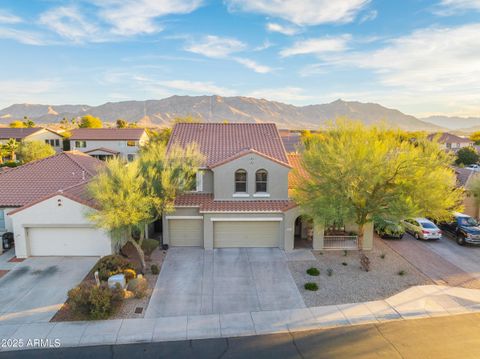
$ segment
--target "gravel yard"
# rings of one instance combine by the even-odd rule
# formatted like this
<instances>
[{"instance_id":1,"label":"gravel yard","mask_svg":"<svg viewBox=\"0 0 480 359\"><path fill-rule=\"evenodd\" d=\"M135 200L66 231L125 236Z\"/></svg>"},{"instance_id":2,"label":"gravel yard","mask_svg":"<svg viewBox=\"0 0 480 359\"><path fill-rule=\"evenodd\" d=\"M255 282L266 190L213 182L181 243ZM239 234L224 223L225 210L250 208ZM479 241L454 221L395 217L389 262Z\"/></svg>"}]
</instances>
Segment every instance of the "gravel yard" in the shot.
<instances>
[{"instance_id":1,"label":"gravel yard","mask_svg":"<svg viewBox=\"0 0 480 359\"><path fill-rule=\"evenodd\" d=\"M316 306L360 302L384 299L415 285L433 284L431 280L422 274L379 239L375 238L374 250L364 252L370 258L370 272L365 272L360 268L359 253L355 251L349 251L345 257L344 251L333 251L313 252L317 261L289 261L289 268L303 298L308 307ZM308 291L304 289L304 283L313 282L318 285L318 291ZM307 274L306 270L311 267L319 268L320 275L315 277ZM329 269L333 270L331 276L326 275ZM404 275L398 275L400 271L404 271Z\"/></svg>"}]
</instances>

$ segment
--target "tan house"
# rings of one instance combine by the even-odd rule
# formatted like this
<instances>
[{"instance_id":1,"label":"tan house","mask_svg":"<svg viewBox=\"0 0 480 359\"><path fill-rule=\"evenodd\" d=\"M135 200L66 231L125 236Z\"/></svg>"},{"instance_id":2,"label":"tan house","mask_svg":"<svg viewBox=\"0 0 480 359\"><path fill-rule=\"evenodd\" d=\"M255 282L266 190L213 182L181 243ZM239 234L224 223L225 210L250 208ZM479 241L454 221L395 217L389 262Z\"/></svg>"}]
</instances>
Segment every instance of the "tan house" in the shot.
<instances>
[{"instance_id":1,"label":"tan house","mask_svg":"<svg viewBox=\"0 0 480 359\"><path fill-rule=\"evenodd\" d=\"M207 249L237 247L276 247L287 250L295 249L297 236L307 235L311 236L311 246L315 249L323 249L325 241L323 226L306 224L300 209L289 196L289 174L293 168L275 124L257 124L181 123L174 126L167 150L176 145L184 147L192 143L196 143L205 157L205 163L198 169L196 191L177 197L175 204L175 212L163 215L163 242L172 246L198 246ZM371 248L370 235L364 243L366 249Z\"/></svg>"},{"instance_id":2,"label":"tan house","mask_svg":"<svg viewBox=\"0 0 480 359\"><path fill-rule=\"evenodd\" d=\"M63 149L63 136L51 130L46 128L37 127L35 128L0 128L0 144L5 143L10 139L14 138L17 142L28 141L40 141L49 144L58 152Z\"/></svg>"},{"instance_id":3,"label":"tan house","mask_svg":"<svg viewBox=\"0 0 480 359\"><path fill-rule=\"evenodd\" d=\"M450 150L455 152L464 147L473 146L474 142L466 138L455 135L450 133L445 132L443 133L435 133L428 135L428 139L432 140L436 140L445 150Z\"/></svg>"}]
</instances>

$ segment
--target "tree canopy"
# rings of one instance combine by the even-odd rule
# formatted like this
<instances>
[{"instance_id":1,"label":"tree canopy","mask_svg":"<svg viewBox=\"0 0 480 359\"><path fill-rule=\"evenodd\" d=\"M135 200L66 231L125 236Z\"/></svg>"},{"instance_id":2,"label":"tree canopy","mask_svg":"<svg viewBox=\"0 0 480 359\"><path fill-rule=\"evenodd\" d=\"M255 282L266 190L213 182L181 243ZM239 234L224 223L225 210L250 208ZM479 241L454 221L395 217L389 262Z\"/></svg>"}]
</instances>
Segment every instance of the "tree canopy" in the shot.
<instances>
[{"instance_id":1,"label":"tree canopy","mask_svg":"<svg viewBox=\"0 0 480 359\"><path fill-rule=\"evenodd\" d=\"M472 133L469 138L470 138L470 140L474 142L476 146L480 144L480 131L475 131L477 132Z\"/></svg>"},{"instance_id":2,"label":"tree canopy","mask_svg":"<svg viewBox=\"0 0 480 359\"><path fill-rule=\"evenodd\" d=\"M305 172L302 184L294 190L294 197L303 209L321 223L352 222L359 224L360 232L365 224L376 219L400 220L408 217L425 216L437 219L449 218L452 211L457 209L461 200L462 190L456 188L456 177L450 165L453 161L452 155L445 152L436 144L423 137L417 137L415 141L407 140L404 132L376 127L367 127L358 122L338 121L326 129L320 136L314 135L310 138L309 145L302 154L302 162Z\"/></svg>"},{"instance_id":3,"label":"tree canopy","mask_svg":"<svg viewBox=\"0 0 480 359\"><path fill-rule=\"evenodd\" d=\"M468 166L469 165L478 163L480 159L480 157L475 148L468 146L469 147L464 147L459 149L456 154L455 164L459 165L464 165Z\"/></svg>"},{"instance_id":4,"label":"tree canopy","mask_svg":"<svg viewBox=\"0 0 480 359\"><path fill-rule=\"evenodd\" d=\"M20 160L24 163L26 163L44 158L55 155L56 151L52 146L44 142L40 141L25 141L20 144L17 153Z\"/></svg>"},{"instance_id":5,"label":"tree canopy","mask_svg":"<svg viewBox=\"0 0 480 359\"><path fill-rule=\"evenodd\" d=\"M103 124L100 118L95 117L91 115L85 115L80 119L80 123L78 124L79 128L102 128Z\"/></svg>"},{"instance_id":6,"label":"tree canopy","mask_svg":"<svg viewBox=\"0 0 480 359\"><path fill-rule=\"evenodd\" d=\"M24 128L26 127L24 123L24 122L16 120L17 121L12 121L9 125L10 128Z\"/></svg>"},{"instance_id":7,"label":"tree canopy","mask_svg":"<svg viewBox=\"0 0 480 359\"><path fill-rule=\"evenodd\" d=\"M116 123L116 127L121 129L122 128L127 128L128 126L128 122L126 120L122 119L117 119Z\"/></svg>"}]
</instances>

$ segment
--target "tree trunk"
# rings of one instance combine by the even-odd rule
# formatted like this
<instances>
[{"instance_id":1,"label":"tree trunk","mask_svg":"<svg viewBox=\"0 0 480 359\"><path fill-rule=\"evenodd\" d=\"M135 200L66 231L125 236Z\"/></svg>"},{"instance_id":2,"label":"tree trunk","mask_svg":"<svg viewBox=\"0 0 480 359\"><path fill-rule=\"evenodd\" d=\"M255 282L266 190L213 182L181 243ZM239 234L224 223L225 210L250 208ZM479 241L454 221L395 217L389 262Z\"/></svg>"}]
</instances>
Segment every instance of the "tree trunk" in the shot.
<instances>
[{"instance_id":1,"label":"tree trunk","mask_svg":"<svg viewBox=\"0 0 480 359\"><path fill-rule=\"evenodd\" d=\"M140 258L142 269L142 271L144 274L146 269L145 256L140 244L132 238L128 240L135 248Z\"/></svg>"},{"instance_id":2,"label":"tree trunk","mask_svg":"<svg viewBox=\"0 0 480 359\"><path fill-rule=\"evenodd\" d=\"M363 249L363 244L364 228L364 224L358 224L357 222L358 228L358 246L360 251L364 250Z\"/></svg>"}]
</instances>

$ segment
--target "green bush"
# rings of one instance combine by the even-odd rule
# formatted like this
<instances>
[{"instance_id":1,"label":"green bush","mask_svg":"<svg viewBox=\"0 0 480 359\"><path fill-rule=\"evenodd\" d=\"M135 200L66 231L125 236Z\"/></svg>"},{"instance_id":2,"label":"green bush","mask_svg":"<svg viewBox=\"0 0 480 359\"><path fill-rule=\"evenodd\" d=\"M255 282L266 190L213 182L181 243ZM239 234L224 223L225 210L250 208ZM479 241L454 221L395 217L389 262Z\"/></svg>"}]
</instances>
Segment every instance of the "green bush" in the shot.
<instances>
[{"instance_id":1,"label":"green bush","mask_svg":"<svg viewBox=\"0 0 480 359\"><path fill-rule=\"evenodd\" d=\"M141 298L145 296L147 292L148 288L148 283L145 277L138 277L134 279L133 279L129 282L126 289L134 293L136 298Z\"/></svg>"},{"instance_id":2,"label":"green bush","mask_svg":"<svg viewBox=\"0 0 480 359\"><path fill-rule=\"evenodd\" d=\"M127 269L134 269L133 264L123 257L119 255L110 255L101 258L94 267L93 272L98 271L100 280L107 281L110 276L120 273L122 273Z\"/></svg>"},{"instance_id":3,"label":"green bush","mask_svg":"<svg viewBox=\"0 0 480 359\"><path fill-rule=\"evenodd\" d=\"M11 167L11 168L20 166L21 164L20 162L12 161L8 161L6 162L5 162L1 164L0 163L0 167Z\"/></svg>"},{"instance_id":4,"label":"green bush","mask_svg":"<svg viewBox=\"0 0 480 359\"><path fill-rule=\"evenodd\" d=\"M347 266L349 264L346 262L342 262L343 267L344 266Z\"/></svg>"},{"instance_id":5,"label":"green bush","mask_svg":"<svg viewBox=\"0 0 480 359\"><path fill-rule=\"evenodd\" d=\"M400 270L397 274L400 276L404 276L406 273L406 271L404 270Z\"/></svg>"},{"instance_id":6,"label":"green bush","mask_svg":"<svg viewBox=\"0 0 480 359\"><path fill-rule=\"evenodd\" d=\"M313 291L317 291L318 289L318 285L316 283L312 282L307 282L309 283L305 283L304 287L306 290Z\"/></svg>"},{"instance_id":7,"label":"green bush","mask_svg":"<svg viewBox=\"0 0 480 359\"><path fill-rule=\"evenodd\" d=\"M159 245L159 241L154 239L146 239L142 242L142 246L141 244L142 249L147 256L151 254Z\"/></svg>"},{"instance_id":8,"label":"green bush","mask_svg":"<svg viewBox=\"0 0 480 359\"><path fill-rule=\"evenodd\" d=\"M92 284L82 284L68 291L68 302L72 310L75 314L84 316L90 319L107 319L114 311L123 298L123 290L118 286L112 289L105 284L98 287Z\"/></svg>"},{"instance_id":9,"label":"green bush","mask_svg":"<svg viewBox=\"0 0 480 359\"><path fill-rule=\"evenodd\" d=\"M318 276L320 275L320 271L316 268L314 267L312 267L308 269L307 268L306 273L309 274L311 276Z\"/></svg>"},{"instance_id":10,"label":"green bush","mask_svg":"<svg viewBox=\"0 0 480 359\"><path fill-rule=\"evenodd\" d=\"M158 275L160 271L158 266L156 264L152 264L151 267L151 271L153 275Z\"/></svg>"}]
</instances>

